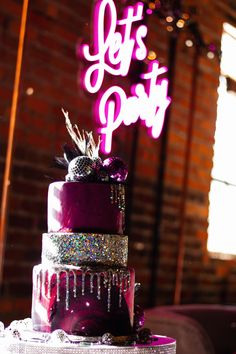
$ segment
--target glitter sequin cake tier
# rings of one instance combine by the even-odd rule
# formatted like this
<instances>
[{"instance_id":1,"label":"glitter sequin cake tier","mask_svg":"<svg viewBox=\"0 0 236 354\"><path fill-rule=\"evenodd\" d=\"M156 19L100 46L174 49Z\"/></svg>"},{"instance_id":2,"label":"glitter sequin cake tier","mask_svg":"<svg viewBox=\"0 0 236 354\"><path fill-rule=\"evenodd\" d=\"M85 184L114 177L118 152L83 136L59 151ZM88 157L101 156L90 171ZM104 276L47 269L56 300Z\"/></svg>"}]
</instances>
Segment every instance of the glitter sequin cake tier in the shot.
<instances>
[{"instance_id":1,"label":"glitter sequin cake tier","mask_svg":"<svg viewBox=\"0 0 236 354\"><path fill-rule=\"evenodd\" d=\"M34 329L38 331L51 332L57 329L62 329L70 334L89 336L98 336L108 332L118 336L132 334L133 316L134 282L134 273L133 269L127 268L121 268L113 269L105 267L63 267L49 268L39 265L34 267L33 278L33 294L32 317Z\"/></svg>"},{"instance_id":2,"label":"glitter sequin cake tier","mask_svg":"<svg viewBox=\"0 0 236 354\"><path fill-rule=\"evenodd\" d=\"M71 265L75 266L86 265L103 265L116 267L119 266L123 267L127 266L128 248L128 237L126 236L118 235L86 233L43 233L42 258L42 263L45 265Z\"/></svg>"}]
</instances>

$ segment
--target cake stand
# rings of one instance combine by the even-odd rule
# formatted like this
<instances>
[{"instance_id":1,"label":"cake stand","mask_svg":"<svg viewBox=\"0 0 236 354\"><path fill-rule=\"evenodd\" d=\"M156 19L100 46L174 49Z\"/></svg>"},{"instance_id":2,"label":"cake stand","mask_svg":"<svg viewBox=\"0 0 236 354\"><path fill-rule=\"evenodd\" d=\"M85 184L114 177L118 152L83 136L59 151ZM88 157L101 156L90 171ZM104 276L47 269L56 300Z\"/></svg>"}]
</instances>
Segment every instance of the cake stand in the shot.
<instances>
[{"instance_id":1,"label":"cake stand","mask_svg":"<svg viewBox=\"0 0 236 354\"><path fill-rule=\"evenodd\" d=\"M176 354L176 342L174 339L163 336L153 335L149 338L149 344L137 344L123 345L123 341L121 345L107 345L108 342L102 345L102 337L95 337L100 339L93 343L92 342L92 337L84 337L72 335L69 335L61 329L56 330L52 333L40 332L33 329L31 317L26 319L13 321L6 329L1 321L0 324L0 353L7 354L94 354L123 354L127 353L132 354ZM110 335L109 333L104 336L108 339Z\"/></svg>"},{"instance_id":2,"label":"cake stand","mask_svg":"<svg viewBox=\"0 0 236 354\"><path fill-rule=\"evenodd\" d=\"M73 344L63 343L59 344L49 343L37 343L32 341L20 340L16 338L8 339L10 338L0 338L0 352L6 354L94 354L155 354L176 354L176 341L171 338L160 336L153 336L153 340L151 344L141 345L119 346L97 345Z\"/></svg>"}]
</instances>

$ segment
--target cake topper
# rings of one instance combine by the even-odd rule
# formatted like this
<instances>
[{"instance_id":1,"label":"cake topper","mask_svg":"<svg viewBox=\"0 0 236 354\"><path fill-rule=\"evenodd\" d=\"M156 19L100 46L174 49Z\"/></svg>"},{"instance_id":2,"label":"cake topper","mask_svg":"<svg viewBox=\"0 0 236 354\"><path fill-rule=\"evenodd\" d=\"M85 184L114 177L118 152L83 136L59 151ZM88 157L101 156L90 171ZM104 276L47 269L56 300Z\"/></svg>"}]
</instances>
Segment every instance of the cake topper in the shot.
<instances>
[{"instance_id":1,"label":"cake topper","mask_svg":"<svg viewBox=\"0 0 236 354\"><path fill-rule=\"evenodd\" d=\"M97 144L96 144L93 137L92 132L82 131L82 136L76 124L73 127L70 121L68 112L63 109L62 108L63 115L64 113L66 127L74 143L77 148L81 153L83 155L90 157L91 159L94 158L98 157L99 149L101 141L100 137L99 135L98 142Z\"/></svg>"},{"instance_id":2,"label":"cake topper","mask_svg":"<svg viewBox=\"0 0 236 354\"><path fill-rule=\"evenodd\" d=\"M93 137L93 133L83 130L81 133L77 125L72 125L72 124L69 118L69 113L63 109L61 109L65 118L65 122L67 130L73 142L73 148L66 144L63 145L63 150L64 152L63 157L57 157L55 158L57 166L68 169L68 173L66 176L66 181L104 182L123 182L126 180L128 172L127 167L121 159L117 157L112 157L108 158L103 161L99 155L99 150L101 142L100 135L98 138L98 142L96 143Z\"/></svg>"}]
</instances>

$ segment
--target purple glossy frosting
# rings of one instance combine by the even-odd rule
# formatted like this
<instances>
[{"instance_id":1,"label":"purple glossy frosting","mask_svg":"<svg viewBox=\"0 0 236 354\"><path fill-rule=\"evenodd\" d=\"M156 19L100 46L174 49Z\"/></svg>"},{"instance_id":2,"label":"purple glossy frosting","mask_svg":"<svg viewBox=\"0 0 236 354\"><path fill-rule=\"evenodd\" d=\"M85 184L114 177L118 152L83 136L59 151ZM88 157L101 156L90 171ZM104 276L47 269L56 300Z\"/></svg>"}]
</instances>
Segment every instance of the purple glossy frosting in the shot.
<instances>
[{"instance_id":1,"label":"purple glossy frosting","mask_svg":"<svg viewBox=\"0 0 236 354\"><path fill-rule=\"evenodd\" d=\"M89 272L83 282L81 276L81 271L76 271L77 282L76 291L76 297L74 291L74 275L71 273L67 284L66 274L62 272L58 278L55 273L50 276L50 281L48 281L48 272L43 274L41 265L34 268L33 294L32 313L32 318L34 329L38 331L51 332L57 329L62 329L69 334L88 336L100 336L108 332L116 336L132 334L133 328L133 309L134 287L134 271L130 268L130 284L126 291L120 291L120 284L112 284L109 296L108 287L104 281L103 273L98 286L97 281L94 276L93 283L93 290L91 293L91 278ZM67 291L68 293L68 299L66 302ZM56 297L60 294L60 300ZM108 303L111 304L108 311ZM100 293L98 297L98 287ZM68 305L65 305L68 300Z\"/></svg>"},{"instance_id":2,"label":"purple glossy frosting","mask_svg":"<svg viewBox=\"0 0 236 354\"><path fill-rule=\"evenodd\" d=\"M49 185L48 200L48 232L68 232L70 231L75 232L77 231L98 233L96 232L106 233L123 234L124 230L124 213L116 202L111 202L111 185L108 183L94 183L72 182L55 182Z\"/></svg>"}]
</instances>

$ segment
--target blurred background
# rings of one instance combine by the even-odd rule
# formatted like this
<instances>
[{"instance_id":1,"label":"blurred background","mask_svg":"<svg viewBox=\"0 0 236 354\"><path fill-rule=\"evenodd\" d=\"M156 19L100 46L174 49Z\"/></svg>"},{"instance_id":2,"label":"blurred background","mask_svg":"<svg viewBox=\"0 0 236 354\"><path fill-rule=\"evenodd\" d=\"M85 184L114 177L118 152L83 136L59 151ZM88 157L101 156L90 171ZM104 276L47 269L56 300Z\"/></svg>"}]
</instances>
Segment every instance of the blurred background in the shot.
<instances>
[{"instance_id":1,"label":"blurred background","mask_svg":"<svg viewBox=\"0 0 236 354\"><path fill-rule=\"evenodd\" d=\"M236 304L236 219L234 213L236 209L235 127L236 113L236 5L234 0L165 0L159 1L145 1L145 14L143 22L149 30L145 42L148 51L147 58L142 61L133 61L128 75L123 78L106 77L104 85L120 83L129 96L131 85L138 82L148 63L156 59L164 66L168 67L169 90L168 94L172 101L167 110L163 130L159 139L153 139L140 121L128 126L122 126L114 132L111 156L120 156L128 166L126 232L129 236L129 264L136 270L136 281L142 284L137 301L145 308L156 306L178 304ZM30 0L27 12L21 70L17 69L23 0L2 0L0 8L0 171L2 200L1 207L1 240L2 250L0 304L1 321L7 323L16 318L29 317L31 309L32 267L41 261L42 232L47 232L47 188L52 181L64 179L64 173L54 168L53 157L62 155L62 145L69 140L60 107L69 111L71 121L83 129L92 130L97 138L98 124L94 118L94 106L98 96L85 91L81 84L81 73L86 66L76 51L76 47L83 42L92 44L93 0ZM118 15L121 19L123 9L136 1L116 0ZM20 73L14 126L12 120L14 113L15 75ZM8 167L9 177L5 174Z\"/></svg>"}]
</instances>

